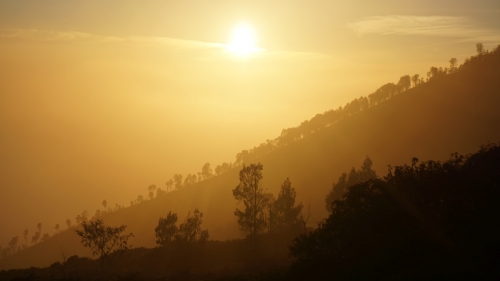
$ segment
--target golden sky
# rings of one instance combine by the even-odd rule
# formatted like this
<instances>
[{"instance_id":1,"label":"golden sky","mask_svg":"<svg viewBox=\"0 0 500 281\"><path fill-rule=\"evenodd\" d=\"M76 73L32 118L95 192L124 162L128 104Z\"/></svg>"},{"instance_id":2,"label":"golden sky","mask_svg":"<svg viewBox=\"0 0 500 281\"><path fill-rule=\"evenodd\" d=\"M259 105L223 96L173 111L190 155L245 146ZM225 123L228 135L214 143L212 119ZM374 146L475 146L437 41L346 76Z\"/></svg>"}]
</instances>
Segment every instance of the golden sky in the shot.
<instances>
[{"instance_id":1,"label":"golden sky","mask_svg":"<svg viewBox=\"0 0 500 281\"><path fill-rule=\"evenodd\" d=\"M369 94L385 83L396 82L402 75L419 73L424 76L430 66L447 66L450 57L456 57L460 63L475 52L475 43L482 42L488 50L500 43L500 2L496 0L466 1L228 1L73 0L59 1L0 0L0 214L17 214L0 221L0 245L5 245L11 237L42 222L48 231L86 209L92 214L106 198L110 204L128 205L138 194L146 195L150 183L161 187L175 173L184 174L198 172L206 161L214 165L234 160L236 153L278 136L283 128L295 126L319 113L341 106L356 97ZM254 32L255 45L260 51L240 57L227 49L233 29L244 21Z\"/></svg>"}]
</instances>

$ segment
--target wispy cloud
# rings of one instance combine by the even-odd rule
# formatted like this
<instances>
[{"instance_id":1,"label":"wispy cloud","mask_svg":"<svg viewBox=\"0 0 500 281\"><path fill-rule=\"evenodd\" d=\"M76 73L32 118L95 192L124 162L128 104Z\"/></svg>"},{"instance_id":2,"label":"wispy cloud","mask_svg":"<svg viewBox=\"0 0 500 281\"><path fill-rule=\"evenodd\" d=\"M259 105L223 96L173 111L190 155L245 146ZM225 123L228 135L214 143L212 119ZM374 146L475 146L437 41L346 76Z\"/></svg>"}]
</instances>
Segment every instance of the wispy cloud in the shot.
<instances>
[{"instance_id":1,"label":"wispy cloud","mask_svg":"<svg viewBox=\"0 0 500 281\"><path fill-rule=\"evenodd\" d=\"M102 36L83 32L67 31L62 32L56 31L51 31L32 29L0 29L0 39L12 39L32 41L46 41L63 42L68 41L77 42L100 42L104 43L121 42L131 42L147 44L155 44L166 45L185 49L208 48L222 48L226 45L220 43L206 42L191 40L187 40L165 37L155 37L151 36L147 37L143 36L119 37L115 36Z\"/></svg>"},{"instance_id":2,"label":"wispy cloud","mask_svg":"<svg viewBox=\"0 0 500 281\"><path fill-rule=\"evenodd\" d=\"M356 22L348 24L358 35L368 34L397 35L416 35L435 36L460 38L466 40L500 41L500 32L496 30L481 29L472 21L466 18L460 17L436 16L410 16L394 15L392 16L382 16L368 17Z\"/></svg>"},{"instance_id":3,"label":"wispy cloud","mask_svg":"<svg viewBox=\"0 0 500 281\"><path fill-rule=\"evenodd\" d=\"M158 45L167 47L171 49L188 50L225 50L229 49L229 45L221 43L198 41L156 36L104 36L82 32L70 31L52 31L32 29L0 29L0 40L16 40L46 42L83 42L106 43L130 43L148 45L153 46ZM331 56L324 54L308 52L299 52L279 50L269 50L261 48L257 48L258 50L257 54L279 58L287 58L320 59L331 58Z\"/></svg>"}]
</instances>

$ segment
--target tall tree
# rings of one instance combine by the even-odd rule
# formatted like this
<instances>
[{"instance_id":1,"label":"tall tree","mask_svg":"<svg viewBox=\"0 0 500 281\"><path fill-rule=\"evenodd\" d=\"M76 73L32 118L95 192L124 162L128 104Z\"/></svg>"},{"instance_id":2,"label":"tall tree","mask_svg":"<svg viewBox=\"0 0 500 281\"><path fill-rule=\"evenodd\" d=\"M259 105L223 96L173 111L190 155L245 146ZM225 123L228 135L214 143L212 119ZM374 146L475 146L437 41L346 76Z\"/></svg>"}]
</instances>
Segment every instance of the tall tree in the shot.
<instances>
[{"instance_id":1,"label":"tall tree","mask_svg":"<svg viewBox=\"0 0 500 281\"><path fill-rule=\"evenodd\" d=\"M277 225L279 229L288 229L293 226L298 224L300 220L299 215L303 207L301 203L295 207L296 192L295 188L293 188L288 177L283 183L277 198L274 202L274 209L276 216Z\"/></svg>"},{"instance_id":2,"label":"tall tree","mask_svg":"<svg viewBox=\"0 0 500 281\"><path fill-rule=\"evenodd\" d=\"M159 225L155 228L156 238L157 238L156 243L160 246L164 246L168 245L168 243L172 242L178 230L177 226L175 225L177 221L178 218L176 213L171 214L171 210L166 218L160 217L158 224Z\"/></svg>"},{"instance_id":3,"label":"tall tree","mask_svg":"<svg viewBox=\"0 0 500 281\"><path fill-rule=\"evenodd\" d=\"M103 200L102 203L103 206L105 211L106 211L107 203L107 201L105 200Z\"/></svg>"},{"instance_id":4,"label":"tall tree","mask_svg":"<svg viewBox=\"0 0 500 281\"><path fill-rule=\"evenodd\" d=\"M70 219L67 219L66 222L67 227L70 228L72 224Z\"/></svg>"},{"instance_id":5,"label":"tall tree","mask_svg":"<svg viewBox=\"0 0 500 281\"><path fill-rule=\"evenodd\" d=\"M234 198L239 201L239 203L243 202L245 208L244 212L237 208L234 214L238 217L238 223L242 231L249 236L254 236L260 233L265 229L266 225L265 210L273 194L266 193L264 188L261 186L260 181L262 178L263 165L259 163L257 164L251 164L247 166L244 163L239 175L240 182L233 191Z\"/></svg>"}]
</instances>

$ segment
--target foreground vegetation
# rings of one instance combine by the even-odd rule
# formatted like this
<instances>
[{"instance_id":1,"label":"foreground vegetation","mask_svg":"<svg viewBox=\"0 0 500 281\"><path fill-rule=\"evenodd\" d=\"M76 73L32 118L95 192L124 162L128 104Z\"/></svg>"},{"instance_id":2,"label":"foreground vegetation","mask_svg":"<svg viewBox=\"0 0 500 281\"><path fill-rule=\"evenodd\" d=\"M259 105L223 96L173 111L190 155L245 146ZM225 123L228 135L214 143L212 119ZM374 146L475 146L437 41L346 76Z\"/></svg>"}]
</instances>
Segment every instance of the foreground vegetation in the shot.
<instances>
[{"instance_id":1,"label":"foreground vegetation","mask_svg":"<svg viewBox=\"0 0 500 281\"><path fill-rule=\"evenodd\" d=\"M342 280L391 280L424 279L497 280L500 276L498 254L500 250L500 219L495 202L500 195L500 145L490 144L481 148L477 153L465 156L455 154L446 162L427 161L420 164L415 157L410 165L391 167L384 178L373 178L347 187L342 199L332 201L330 216L319 223L317 230L302 234L298 227L257 235L253 233L245 239L225 242L207 241L200 243L191 243L185 240L176 240L163 247L148 249L141 248L115 252L110 254L104 267L100 267L98 261L74 256L43 269L10 270L0 272L1 280L103 280L159 280L163 278L170 280L331 280L335 278Z\"/></svg>"}]
</instances>

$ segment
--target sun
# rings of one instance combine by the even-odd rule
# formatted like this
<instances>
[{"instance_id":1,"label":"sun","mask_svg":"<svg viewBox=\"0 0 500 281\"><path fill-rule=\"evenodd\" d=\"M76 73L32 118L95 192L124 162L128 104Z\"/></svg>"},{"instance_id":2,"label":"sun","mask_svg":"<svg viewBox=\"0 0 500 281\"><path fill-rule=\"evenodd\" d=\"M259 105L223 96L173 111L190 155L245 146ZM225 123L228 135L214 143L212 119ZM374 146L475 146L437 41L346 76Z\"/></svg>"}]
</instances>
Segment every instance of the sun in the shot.
<instances>
[{"instance_id":1,"label":"sun","mask_svg":"<svg viewBox=\"0 0 500 281\"><path fill-rule=\"evenodd\" d=\"M246 56L250 54L254 53L260 50L260 48L256 47L256 37L253 28L249 24L245 23L240 23L236 25L232 31L231 36L230 42L227 46L227 48L230 52L239 56Z\"/></svg>"}]
</instances>

